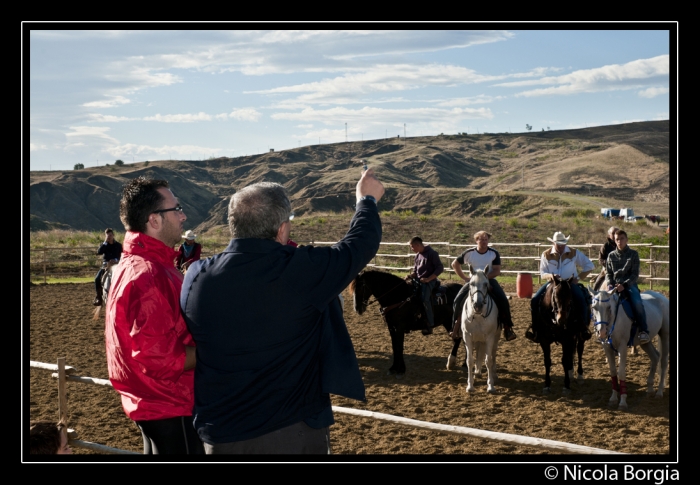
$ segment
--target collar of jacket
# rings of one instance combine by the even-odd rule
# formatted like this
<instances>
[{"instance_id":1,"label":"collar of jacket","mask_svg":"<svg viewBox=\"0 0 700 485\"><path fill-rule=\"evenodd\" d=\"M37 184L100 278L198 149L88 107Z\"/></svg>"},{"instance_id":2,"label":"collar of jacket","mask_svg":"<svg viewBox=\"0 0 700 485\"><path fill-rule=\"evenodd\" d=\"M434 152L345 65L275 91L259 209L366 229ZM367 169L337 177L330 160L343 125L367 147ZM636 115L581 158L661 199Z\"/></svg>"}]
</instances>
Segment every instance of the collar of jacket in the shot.
<instances>
[{"instance_id":1,"label":"collar of jacket","mask_svg":"<svg viewBox=\"0 0 700 485\"><path fill-rule=\"evenodd\" d=\"M285 246L274 240L254 238L246 238L242 239L234 238L230 242L227 248L223 252L254 253L267 253L277 248L288 248L291 250L295 250L296 248L289 246Z\"/></svg>"},{"instance_id":2,"label":"collar of jacket","mask_svg":"<svg viewBox=\"0 0 700 485\"><path fill-rule=\"evenodd\" d=\"M161 241L145 234L146 233L127 231L123 244L123 253L145 256L149 259L158 261L164 264L172 264L179 252L168 246Z\"/></svg>"}]
</instances>

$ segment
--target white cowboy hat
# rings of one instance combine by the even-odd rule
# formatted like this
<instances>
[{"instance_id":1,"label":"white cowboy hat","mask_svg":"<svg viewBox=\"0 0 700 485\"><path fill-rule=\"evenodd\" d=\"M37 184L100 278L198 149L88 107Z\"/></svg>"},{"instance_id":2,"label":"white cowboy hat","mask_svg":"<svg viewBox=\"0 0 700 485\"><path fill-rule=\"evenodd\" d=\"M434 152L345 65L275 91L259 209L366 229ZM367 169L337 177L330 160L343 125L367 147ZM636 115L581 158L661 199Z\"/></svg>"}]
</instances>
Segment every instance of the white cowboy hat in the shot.
<instances>
[{"instance_id":1,"label":"white cowboy hat","mask_svg":"<svg viewBox=\"0 0 700 485\"><path fill-rule=\"evenodd\" d=\"M566 245L567 244L570 237L570 236L565 237L563 233L559 232L555 232L553 236L553 238L546 238L550 241L556 244L562 245Z\"/></svg>"},{"instance_id":2,"label":"white cowboy hat","mask_svg":"<svg viewBox=\"0 0 700 485\"><path fill-rule=\"evenodd\" d=\"M182 238L189 240L193 240L197 237L196 236L192 230L188 230L183 236L182 234Z\"/></svg>"}]
</instances>

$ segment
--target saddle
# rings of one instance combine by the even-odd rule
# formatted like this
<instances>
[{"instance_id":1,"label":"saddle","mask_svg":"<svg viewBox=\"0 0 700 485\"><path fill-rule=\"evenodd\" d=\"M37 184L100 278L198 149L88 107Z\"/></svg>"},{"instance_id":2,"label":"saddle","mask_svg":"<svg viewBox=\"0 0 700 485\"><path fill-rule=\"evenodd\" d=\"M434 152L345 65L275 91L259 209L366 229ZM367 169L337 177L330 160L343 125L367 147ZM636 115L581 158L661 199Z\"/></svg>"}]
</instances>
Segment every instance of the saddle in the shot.
<instances>
[{"instance_id":1,"label":"saddle","mask_svg":"<svg viewBox=\"0 0 700 485\"><path fill-rule=\"evenodd\" d=\"M447 287L443 285L439 285L434 288L432 293L431 304L434 306L446 305L448 303L447 294Z\"/></svg>"}]
</instances>

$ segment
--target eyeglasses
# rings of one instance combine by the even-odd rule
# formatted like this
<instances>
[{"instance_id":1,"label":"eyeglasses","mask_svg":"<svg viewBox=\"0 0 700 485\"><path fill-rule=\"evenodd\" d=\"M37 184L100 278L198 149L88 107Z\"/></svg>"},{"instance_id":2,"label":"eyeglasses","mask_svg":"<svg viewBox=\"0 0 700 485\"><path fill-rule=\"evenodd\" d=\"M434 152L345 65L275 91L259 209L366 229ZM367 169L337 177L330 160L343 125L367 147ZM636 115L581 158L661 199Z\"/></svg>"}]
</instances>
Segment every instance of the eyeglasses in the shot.
<instances>
[{"instance_id":1,"label":"eyeglasses","mask_svg":"<svg viewBox=\"0 0 700 485\"><path fill-rule=\"evenodd\" d=\"M183 209L181 205L179 203L177 206L172 208L166 209L162 209L153 211L153 213L160 213L172 211L176 211L182 213L183 211Z\"/></svg>"}]
</instances>

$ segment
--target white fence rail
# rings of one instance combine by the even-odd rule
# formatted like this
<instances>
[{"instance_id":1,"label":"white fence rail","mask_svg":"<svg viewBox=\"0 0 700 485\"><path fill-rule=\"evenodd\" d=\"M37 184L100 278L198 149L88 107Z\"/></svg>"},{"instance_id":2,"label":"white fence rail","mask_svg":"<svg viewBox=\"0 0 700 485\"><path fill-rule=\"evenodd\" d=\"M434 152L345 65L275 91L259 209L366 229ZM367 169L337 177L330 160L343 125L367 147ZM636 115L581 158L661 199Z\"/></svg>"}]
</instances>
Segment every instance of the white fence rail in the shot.
<instances>
[{"instance_id":1,"label":"white fence rail","mask_svg":"<svg viewBox=\"0 0 700 485\"><path fill-rule=\"evenodd\" d=\"M447 425L422 421L369 411L333 406L332 411L345 414L384 421L442 433L463 435L516 445L520 445L551 450L569 454L625 454L625 453L532 437L489 431L466 427ZM67 414L66 381L70 381L112 387L111 383L108 379L80 376L75 376L76 369L65 365L65 358L59 358L57 364L51 364L34 361L30 361L30 367L56 372L52 373L52 377L58 379L59 408L59 420L66 420ZM78 439L77 433L70 428L68 432L70 445L108 454L140 455L140 453L124 450Z\"/></svg>"}]
</instances>

